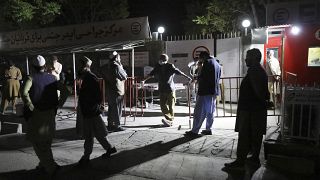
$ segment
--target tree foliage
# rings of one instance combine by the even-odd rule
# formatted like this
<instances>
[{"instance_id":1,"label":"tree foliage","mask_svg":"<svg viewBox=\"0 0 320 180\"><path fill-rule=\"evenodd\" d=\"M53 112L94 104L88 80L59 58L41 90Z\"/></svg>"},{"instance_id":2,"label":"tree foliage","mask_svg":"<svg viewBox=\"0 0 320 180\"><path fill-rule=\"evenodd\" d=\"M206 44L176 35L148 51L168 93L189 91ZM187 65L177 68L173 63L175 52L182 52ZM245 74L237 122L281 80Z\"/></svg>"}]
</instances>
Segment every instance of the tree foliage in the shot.
<instances>
[{"instance_id":1,"label":"tree foliage","mask_svg":"<svg viewBox=\"0 0 320 180\"><path fill-rule=\"evenodd\" d=\"M202 9L202 14L193 16L192 20L195 24L194 26L198 27L198 32L203 33L218 33L225 32L236 31L241 29L241 21L246 18L251 20L253 23L254 18L265 19L265 4L263 0L222 0L207 0L202 3L207 7ZM252 10L252 6L258 13L258 17L254 17L254 14ZM189 11L187 10L188 14L194 14L195 9L190 8Z\"/></svg>"},{"instance_id":2,"label":"tree foliage","mask_svg":"<svg viewBox=\"0 0 320 180\"><path fill-rule=\"evenodd\" d=\"M76 24L92 22L126 18L129 14L127 0L56 0L7 0L5 1L0 1L0 30L2 31L6 30L23 29L42 27L66 25L71 24Z\"/></svg>"},{"instance_id":3,"label":"tree foliage","mask_svg":"<svg viewBox=\"0 0 320 180\"><path fill-rule=\"evenodd\" d=\"M127 0L71 0L58 0L62 6L62 12L61 10L62 15L58 19L58 24L76 24L108 20L121 19L125 18L129 16L128 5Z\"/></svg>"},{"instance_id":4,"label":"tree foliage","mask_svg":"<svg viewBox=\"0 0 320 180\"><path fill-rule=\"evenodd\" d=\"M60 13L60 6L57 2L46 0L9 0L0 4L5 11L1 11L5 22L10 23L13 27L20 28L26 28L32 26L45 26L48 24L52 23L55 19Z\"/></svg>"}]
</instances>

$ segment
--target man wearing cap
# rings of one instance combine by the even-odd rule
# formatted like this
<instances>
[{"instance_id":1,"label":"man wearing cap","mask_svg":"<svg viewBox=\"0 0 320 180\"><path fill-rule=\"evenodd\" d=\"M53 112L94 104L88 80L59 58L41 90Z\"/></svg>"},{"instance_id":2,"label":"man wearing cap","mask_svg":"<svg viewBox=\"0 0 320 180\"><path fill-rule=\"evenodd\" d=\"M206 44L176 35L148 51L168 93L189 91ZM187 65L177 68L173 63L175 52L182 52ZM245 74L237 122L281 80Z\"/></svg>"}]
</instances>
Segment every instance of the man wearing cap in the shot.
<instances>
[{"instance_id":1,"label":"man wearing cap","mask_svg":"<svg viewBox=\"0 0 320 180\"><path fill-rule=\"evenodd\" d=\"M108 106L108 130L113 131L121 131L125 130L120 124L120 120L122 116L122 110L125 91L124 87L125 81L127 78L127 74L123 67L121 63L120 55L115 51L110 55L110 62L107 64L101 67L100 71L102 76L106 83L106 91Z\"/></svg>"},{"instance_id":2,"label":"man wearing cap","mask_svg":"<svg viewBox=\"0 0 320 180\"><path fill-rule=\"evenodd\" d=\"M201 134L206 135L211 135L212 133L211 129L213 124L216 99L220 92L219 88L219 84L221 73L221 68L219 64L215 58L211 57L209 53L205 51L202 51L199 56L199 61L202 63L200 73L197 79L198 83L198 87L196 104L194 110L194 115L193 126L191 130L186 132L186 135L191 136L197 136L200 129L205 118L206 120L206 129L201 132Z\"/></svg>"},{"instance_id":3,"label":"man wearing cap","mask_svg":"<svg viewBox=\"0 0 320 180\"><path fill-rule=\"evenodd\" d=\"M83 166L87 165L90 161L90 156L93 150L94 136L106 151L103 157L108 157L112 154L116 152L115 147L112 147L107 138L108 131L107 130L101 114L103 108L101 104L102 100L102 94L99 86L98 77L93 73L92 73L90 69L92 62L88 57L84 56L84 61L85 59L83 71L81 75L82 82L79 95L79 102L80 108L83 118L83 136L85 140L84 145L84 153L79 162L78 161L78 166Z\"/></svg>"},{"instance_id":4,"label":"man wearing cap","mask_svg":"<svg viewBox=\"0 0 320 180\"><path fill-rule=\"evenodd\" d=\"M14 63L10 60L8 62L8 67L5 71L5 76L6 82L3 88L2 95L1 105L0 109L0 113L3 114L7 107L9 103L9 101L12 101L12 106L14 111L15 107L16 98L19 96L20 86L20 82L19 82L22 78L21 72L19 68L15 67Z\"/></svg>"},{"instance_id":5,"label":"man wearing cap","mask_svg":"<svg viewBox=\"0 0 320 180\"><path fill-rule=\"evenodd\" d=\"M54 161L51 147L53 138L55 130L55 122L56 110L59 104L57 92L58 88L58 83L55 77L51 74L45 73L45 64L46 62L43 56L38 55L34 61L33 66L36 72L27 78L23 89L22 96L24 102L27 107L32 113L31 117L27 120L28 126L28 130L26 135L28 140L32 143L34 150L40 161L37 169L44 171L50 175L54 175L60 166Z\"/></svg>"},{"instance_id":6,"label":"man wearing cap","mask_svg":"<svg viewBox=\"0 0 320 180\"><path fill-rule=\"evenodd\" d=\"M160 104L161 110L164 115L165 119L162 119L162 123L167 127L172 126L172 125L174 118L174 108L176 99L175 94L175 88L173 79L175 74L182 75L190 80L192 79L177 68L172 64L168 62L169 58L167 54L161 54L160 57L159 62L155 67L144 80L145 81L150 78L156 75L158 76L159 89L160 97Z\"/></svg>"}]
</instances>

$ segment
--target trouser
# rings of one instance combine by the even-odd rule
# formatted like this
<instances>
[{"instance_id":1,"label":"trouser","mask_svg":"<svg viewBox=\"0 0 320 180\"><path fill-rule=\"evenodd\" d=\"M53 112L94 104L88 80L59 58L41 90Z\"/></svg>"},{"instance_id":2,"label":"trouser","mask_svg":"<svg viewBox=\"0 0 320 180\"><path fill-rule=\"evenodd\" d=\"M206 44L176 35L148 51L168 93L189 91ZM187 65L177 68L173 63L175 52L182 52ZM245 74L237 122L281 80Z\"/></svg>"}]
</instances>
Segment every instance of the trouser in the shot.
<instances>
[{"instance_id":1,"label":"trouser","mask_svg":"<svg viewBox=\"0 0 320 180\"><path fill-rule=\"evenodd\" d=\"M247 154L248 155L250 151L252 154L252 158L258 160L259 158L260 152L263 136L265 132L265 126L263 123L267 115L265 110L261 110L263 111L250 112L246 111L239 111L238 118L240 122L239 125L239 130L237 150L237 159L243 161L247 158Z\"/></svg>"},{"instance_id":2,"label":"trouser","mask_svg":"<svg viewBox=\"0 0 320 180\"><path fill-rule=\"evenodd\" d=\"M123 100L124 96L122 95L110 95L107 100L108 102L108 126L110 127L114 127L116 128L120 126L120 121L122 116Z\"/></svg>"},{"instance_id":3,"label":"trouser","mask_svg":"<svg viewBox=\"0 0 320 180\"><path fill-rule=\"evenodd\" d=\"M84 140L85 138L84 147L84 153L83 158L89 159L93 149L94 140L94 136L106 151L107 150L111 148L111 145L108 140L105 132L102 132L105 128L106 127L98 129L97 126L94 126L93 123L87 123L85 128L87 128L84 134ZM97 121L102 121L102 116L97 116L95 117L86 119L86 121L92 121L90 122ZM101 118L101 119L95 119L97 118ZM91 127L87 127L90 126L91 124Z\"/></svg>"},{"instance_id":4,"label":"trouser","mask_svg":"<svg viewBox=\"0 0 320 180\"><path fill-rule=\"evenodd\" d=\"M176 92L171 92L167 93L160 93L160 107L163 114L166 119L170 121L173 121L174 117L174 109L176 100L175 93Z\"/></svg>"},{"instance_id":5,"label":"trouser","mask_svg":"<svg viewBox=\"0 0 320 180\"><path fill-rule=\"evenodd\" d=\"M210 95L206 95L208 96L197 96L197 99L196 104L194 109L194 113L193 126L191 131L195 133L198 133L200 129L205 118L206 118L206 130L211 130L212 124L213 124L215 108L216 106L216 96Z\"/></svg>"},{"instance_id":6,"label":"trouser","mask_svg":"<svg viewBox=\"0 0 320 180\"><path fill-rule=\"evenodd\" d=\"M271 82L273 81L269 82L268 83L268 88L270 95L270 101L274 103L274 106L276 106L277 102L276 96L277 94L277 90L278 92L277 87L278 89L277 84L277 82Z\"/></svg>"},{"instance_id":7,"label":"trouser","mask_svg":"<svg viewBox=\"0 0 320 180\"><path fill-rule=\"evenodd\" d=\"M40 161L39 164L39 166L44 167L47 173L52 174L54 171L57 165L57 164L53 158L53 155L51 147L52 143L52 140L45 140L43 141L38 141L32 142L33 147L36 154Z\"/></svg>"},{"instance_id":8,"label":"trouser","mask_svg":"<svg viewBox=\"0 0 320 180\"><path fill-rule=\"evenodd\" d=\"M1 106L0 107L1 107L0 111L1 113L5 111L7 108L10 101L9 99L3 96L1 102ZM14 97L13 97L11 101L12 101L12 108L15 109L16 99L18 98Z\"/></svg>"}]
</instances>

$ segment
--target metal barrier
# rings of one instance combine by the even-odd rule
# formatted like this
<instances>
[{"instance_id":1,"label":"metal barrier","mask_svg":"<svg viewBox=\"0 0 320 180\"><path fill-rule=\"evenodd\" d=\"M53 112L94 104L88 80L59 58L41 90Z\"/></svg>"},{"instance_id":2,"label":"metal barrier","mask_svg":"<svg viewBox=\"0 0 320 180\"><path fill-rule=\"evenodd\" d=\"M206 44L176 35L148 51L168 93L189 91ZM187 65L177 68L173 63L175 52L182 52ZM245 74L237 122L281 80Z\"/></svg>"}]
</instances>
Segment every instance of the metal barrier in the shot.
<instances>
[{"instance_id":1,"label":"metal barrier","mask_svg":"<svg viewBox=\"0 0 320 180\"><path fill-rule=\"evenodd\" d=\"M298 140L313 141L317 145L319 145L320 125L320 88L315 86L313 87L302 87L295 85L286 85L284 89L284 105L282 110L283 112L281 124L282 139L283 141L290 140L288 141Z\"/></svg>"},{"instance_id":2,"label":"metal barrier","mask_svg":"<svg viewBox=\"0 0 320 180\"><path fill-rule=\"evenodd\" d=\"M126 81L125 82L125 86L124 105L124 112L125 118L124 125L126 122L126 117L129 116L133 116L135 121L135 117L138 115L139 115L143 116L144 112L143 110L145 98L145 91L141 82L143 79L143 77L128 77ZM140 107L141 110L139 114L137 110L138 107L136 106L140 106ZM129 110L127 113L126 109L128 105L129 109ZM132 110L133 108L134 106L134 111ZM141 99L141 102L138 100Z\"/></svg>"},{"instance_id":3,"label":"metal barrier","mask_svg":"<svg viewBox=\"0 0 320 180\"><path fill-rule=\"evenodd\" d=\"M237 104L239 97L240 86L241 82L244 77L223 77L222 79L221 77L220 88L220 97L217 98L215 116L218 117L236 117L237 113ZM280 120L281 113L280 111L281 107L281 103L279 102L281 98L281 93L279 93L279 96L273 98L275 102L275 108L269 109L267 115L270 116L277 116ZM276 83L272 83L271 87L272 91L272 92L276 92L278 88L281 89L281 81L280 81L278 86ZM279 76L269 76L269 78L276 78Z\"/></svg>"},{"instance_id":4,"label":"metal barrier","mask_svg":"<svg viewBox=\"0 0 320 180\"><path fill-rule=\"evenodd\" d=\"M237 111L237 103L239 98L239 94L240 86L241 82L244 77L222 77L220 83L221 95L217 99L215 115L217 117L236 117ZM143 77L129 77L125 82L124 110L124 114L125 118L124 123L125 125L127 116L133 116L135 121L136 116L144 116L144 107L146 107L145 101L146 89L142 83ZM191 95L191 89L189 85L186 89L187 103L189 114L189 126L191 127L192 110ZM280 120L281 113L280 110L281 106L280 102L279 105L275 108L268 110L268 116L278 116ZM278 88L275 84L272 84L272 88L275 93L275 89ZM104 87L104 83L102 83L101 87ZM281 87L281 81L280 83L280 89ZM281 93L279 98L281 99ZM127 111L128 107L130 109ZM140 108L140 111L137 109ZM105 93L103 90L103 94Z\"/></svg>"}]
</instances>

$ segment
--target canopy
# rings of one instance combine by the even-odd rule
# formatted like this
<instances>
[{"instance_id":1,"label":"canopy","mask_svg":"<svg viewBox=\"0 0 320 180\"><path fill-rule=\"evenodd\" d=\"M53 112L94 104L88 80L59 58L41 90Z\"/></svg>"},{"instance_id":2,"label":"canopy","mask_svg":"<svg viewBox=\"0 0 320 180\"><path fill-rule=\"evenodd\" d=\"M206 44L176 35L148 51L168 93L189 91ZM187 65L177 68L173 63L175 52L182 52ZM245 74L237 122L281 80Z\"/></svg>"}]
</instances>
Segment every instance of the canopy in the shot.
<instances>
[{"instance_id":1,"label":"canopy","mask_svg":"<svg viewBox=\"0 0 320 180\"><path fill-rule=\"evenodd\" d=\"M57 27L30 30L16 31L4 33L0 33L0 51L12 54L10 53L25 55L48 54L60 54L69 53L86 52L107 51L127 49L131 49L135 47L144 45L145 40L151 37L150 29L147 17L141 17L137 18L132 18L110 21L101 22L86 24L72 25Z\"/></svg>"}]
</instances>

